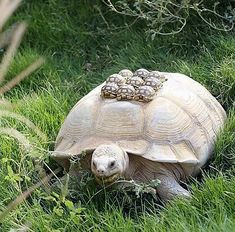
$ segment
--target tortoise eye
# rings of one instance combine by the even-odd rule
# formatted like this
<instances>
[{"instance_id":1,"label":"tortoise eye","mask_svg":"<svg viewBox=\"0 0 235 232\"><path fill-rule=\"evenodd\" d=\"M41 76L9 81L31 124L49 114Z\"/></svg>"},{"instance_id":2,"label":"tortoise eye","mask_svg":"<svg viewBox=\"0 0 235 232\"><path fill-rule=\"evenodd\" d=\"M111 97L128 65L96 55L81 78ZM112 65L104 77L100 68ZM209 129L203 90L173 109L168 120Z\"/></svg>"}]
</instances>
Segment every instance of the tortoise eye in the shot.
<instances>
[{"instance_id":1,"label":"tortoise eye","mask_svg":"<svg viewBox=\"0 0 235 232\"><path fill-rule=\"evenodd\" d=\"M115 161L113 161L109 164L110 168L113 168L115 164Z\"/></svg>"}]
</instances>

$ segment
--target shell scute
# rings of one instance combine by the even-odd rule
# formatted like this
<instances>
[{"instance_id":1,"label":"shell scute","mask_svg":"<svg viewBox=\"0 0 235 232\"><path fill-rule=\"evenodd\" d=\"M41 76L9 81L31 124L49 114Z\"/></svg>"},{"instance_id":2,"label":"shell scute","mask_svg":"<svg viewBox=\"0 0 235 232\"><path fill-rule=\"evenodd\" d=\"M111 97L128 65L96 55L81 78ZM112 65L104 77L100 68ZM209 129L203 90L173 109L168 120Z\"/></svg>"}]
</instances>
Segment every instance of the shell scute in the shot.
<instances>
[{"instance_id":1,"label":"shell scute","mask_svg":"<svg viewBox=\"0 0 235 232\"><path fill-rule=\"evenodd\" d=\"M140 136L143 130L143 121L144 117L143 116L142 107L138 105L134 105L129 102L121 101L123 102L114 102L110 104L106 104L101 107L98 117L96 121L95 130L97 136L104 136L111 137L115 136L126 137Z\"/></svg>"}]
</instances>

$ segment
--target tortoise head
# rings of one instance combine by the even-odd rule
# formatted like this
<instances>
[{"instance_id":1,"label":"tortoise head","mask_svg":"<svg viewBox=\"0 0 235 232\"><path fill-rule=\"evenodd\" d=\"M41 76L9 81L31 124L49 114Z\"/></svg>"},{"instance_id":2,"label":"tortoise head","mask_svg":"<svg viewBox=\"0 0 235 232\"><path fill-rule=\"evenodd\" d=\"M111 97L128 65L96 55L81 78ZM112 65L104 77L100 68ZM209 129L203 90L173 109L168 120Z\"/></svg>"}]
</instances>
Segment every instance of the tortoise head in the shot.
<instances>
[{"instance_id":1,"label":"tortoise head","mask_svg":"<svg viewBox=\"0 0 235 232\"><path fill-rule=\"evenodd\" d=\"M101 145L96 148L92 155L91 164L91 170L95 177L98 183L111 183L113 182L123 175L129 164L129 159L127 153L118 146L114 144L110 145Z\"/></svg>"}]
</instances>

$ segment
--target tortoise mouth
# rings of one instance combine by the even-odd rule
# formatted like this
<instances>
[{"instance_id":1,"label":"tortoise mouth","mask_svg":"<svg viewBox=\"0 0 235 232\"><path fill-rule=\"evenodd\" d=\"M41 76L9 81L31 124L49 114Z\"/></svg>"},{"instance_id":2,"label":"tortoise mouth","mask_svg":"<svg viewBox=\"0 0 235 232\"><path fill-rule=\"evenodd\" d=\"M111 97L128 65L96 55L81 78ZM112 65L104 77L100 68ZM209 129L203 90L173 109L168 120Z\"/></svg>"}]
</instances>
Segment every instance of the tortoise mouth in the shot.
<instances>
[{"instance_id":1,"label":"tortoise mouth","mask_svg":"<svg viewBox=\"0 0 235 232\"><path fill-rule=\"evenodd\" d=\"M96 181L100 184L105 184L112 183L119 178L120 174L118 173L116 173L110 176L105 177L101 177L95 176Z\"/></svg>"}]
</instances>

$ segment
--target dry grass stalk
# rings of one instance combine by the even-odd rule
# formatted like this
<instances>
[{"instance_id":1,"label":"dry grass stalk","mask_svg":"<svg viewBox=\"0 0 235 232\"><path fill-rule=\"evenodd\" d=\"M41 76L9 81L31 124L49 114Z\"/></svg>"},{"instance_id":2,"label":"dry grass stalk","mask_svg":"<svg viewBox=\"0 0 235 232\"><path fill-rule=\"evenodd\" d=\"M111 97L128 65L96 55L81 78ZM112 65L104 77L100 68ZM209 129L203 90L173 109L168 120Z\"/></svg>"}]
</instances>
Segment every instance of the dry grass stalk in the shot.
<instances>
[{"instance_id":1,"label":"dry grass stalk","mask_svg":"<svg viewBox=\"0 0 235 232\"><path fill-rule=\"evenodd\" d=\"M18 25L17 23L15 24L14 24L5 30L6 31L1 32L0 37L0 49L2 49L7 46L10 42L13 34Z\"/></svg>"},{"instance_id":2,"label":"dry grass stalk","mask_svg":"<svg viewBox=\"0 0 235 232\"><path fill-rule=\"evenodd\" d=\"M11 37L11 42L4 56L0 65L0 82L1 84L4 80L4 77L6 74L13 59L20 44L22 38L26 29L26 25L25 23L21 23L16 29L13 34L12 39Z\"/></svg>"},{"instance_id":3,"label":"dry grass stalk","mask_svg":"<svg viewBox=\"0 0 235 232\"><path fill-rule=\"evenodd\" d=\"M1 30L3 26L12 14L17 8L19 5L21 1L22 0L1 0L0 5L0 13L1 11L0 18L0 30Z\"/></svg>"},{"instance_id":4,"label":"dry grass stalk","mask_svg":"<svg viewBox=\"0 0 235 232\"><path fill-rule=\"evenodd\" d=\"M17 85L24 79L36 70L43 64L45 60L43 58L39 58L25 69L19 74L6 84L4 86L0 87L0 95L2 95L11 89L15 86Z\"/></svg>"},{"instance_id":5,"label":"dry grass stalk","mask_svg":"<svg viewBox=\"0 0 235 232\"><path fill-rule=\"evenodd\" d=\"M24 146L25 150L29 150L30 146L30 142L22 133L17 130L12 128L8 128L0 127L0 134L4 134L14 138L18 141L20 142L20 144Z\"/></svg>"},{"instance_id":6,"label":"dry grass stalk","mask_svg":"<svg viewBox=\"0 0 235 232\"><path fill-rule=\"evenodd\" d=\"M34 125L35 124L30 121L30 120L23 116L16 113L5 110L0 110L0 117L6 117L15 119L25 124L25 125L36 133L38 137L45 142L46 142L47 138L44 133L41 132L41 130L39 130L39 128Z\"/></svg>"},{"instance_id":7,"label":"dry grass stalk","mask_svg":"<svg viewBox=\"0 0 235 232\"><path fill-rule=\"evenodd\" d=\"M2 83L12 61L16 53L21 41L26 29L27 24L23 22L21 23L13 25L10 29L9 29L4 32L0 35L0 43L1 47L6 46L8 43L9 45L3 57L2 61L0 65L0 83ZM34 71L40 67L44 62L44 58L40 58L37 60L19 74L9 82L2 87L0 89L0 95L2 95L11 89L18 84L29 75ZM7 21L14 11L19 5L21 2L21 0L1 0L0 5L0 30L1 30L6 21Z\"/></svg>"}]
</instances>

